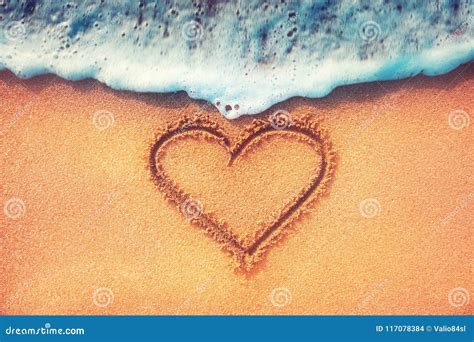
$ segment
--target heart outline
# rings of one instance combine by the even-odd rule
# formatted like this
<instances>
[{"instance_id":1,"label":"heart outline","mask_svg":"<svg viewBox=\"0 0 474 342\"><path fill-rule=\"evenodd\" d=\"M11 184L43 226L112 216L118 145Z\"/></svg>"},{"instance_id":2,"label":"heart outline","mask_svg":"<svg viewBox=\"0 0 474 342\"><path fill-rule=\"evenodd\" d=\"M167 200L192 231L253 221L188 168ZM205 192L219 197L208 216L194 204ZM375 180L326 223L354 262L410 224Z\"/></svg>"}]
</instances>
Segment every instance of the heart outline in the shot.
<instances>
[{"instance_id":1,"label":"heart outline","mask_svg":"<svg viewBox=\"0 0 474 342\"><path fill-rule=\"evenodd\" d=\"M327 193L334 172L336 155L325 130L321 128L318 120L311 120L307 117L301 119L292 119L284 130L275 130L271 121L256 119L250 125L246 126L233 145L230 138L218 124L207 117L201 117L191 118L185 117L168 126L166 130L156 133L154 141L151 145L148 163L151 179L166 199L179 206L192 197L178 186L166 173L163 167L158 161L162 148L175 137L192 133L202 135L215 139L223 147L230 156L228 166L232 166L234 162L252 143L267 133L282 134L298 134L316 147L316 151L321 157L320 169L316 176L311 178L307 185L301 189L296 199L287 203L281 211L271 222L260 227L254 234L255 239L248 246L249 241L245 242L237 234L233 233L226 223L219 220L212 213L204 211L198 216L189 220L202 229L217 242L231 255L239 268L248 272L263 257L268 248L280 240L291 231L289 228L293 222L323 195Z\"/></svg>"}]
</instances>

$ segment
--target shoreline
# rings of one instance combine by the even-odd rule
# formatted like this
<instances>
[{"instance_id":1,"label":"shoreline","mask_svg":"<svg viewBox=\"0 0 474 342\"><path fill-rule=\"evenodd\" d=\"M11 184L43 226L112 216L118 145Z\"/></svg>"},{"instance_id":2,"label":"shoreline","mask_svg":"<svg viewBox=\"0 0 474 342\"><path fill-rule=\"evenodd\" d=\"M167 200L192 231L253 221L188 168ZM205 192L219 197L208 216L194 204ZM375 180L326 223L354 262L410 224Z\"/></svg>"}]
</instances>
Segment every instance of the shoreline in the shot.
<instances>
[{"instance_id":1,"label":"shoreline","mask_svg":"<svg viewBox=\"0 0 474 342\"><path fill-rule=\"evenodd\" d=\"M428 84L439 88L443 88L442 84L447 82L446 86L450 86L452 82L460 81L459 77L466 72L471 76L474 60L463 64L448 72L438 75L431 75L419 74L401 79L387 80L379 80L368 82L363 82L337 86L326 95L321 97L308 97L296 95L272 105L267 109L255 114L243 114L239 117L230 119L223 115L221 116L231 122L237 120L265 115L273 112L282 106L286 106L296 101L309 102L326 102L323 100L335 101L344 100L340 97L345 97L349 94L357 92L357 88L367 89L378 94L383 94L390 90L399 90L406 83L411 83L415 85L419 83ZM9 80L15 83L23 84L37 90L55 84L62 84L70 86L80 91L84 91L90 88L101 88L106 91L111 92L124 98L143 98L144 101L161 101L166 105L180 103L180 105L184 104L195 103L208 110L215 111L219 110L209 101L202 99L196 99L189 96L185 90L181 90L174 92L143 92L124 89L116 89L109 86L101 81L94 78L86 78L78 80L68 80L52 73L37 75L27 78L23 78L19 77L9 70L0 70L0 78L3 80Z\"/></svg>"}]
</instances>

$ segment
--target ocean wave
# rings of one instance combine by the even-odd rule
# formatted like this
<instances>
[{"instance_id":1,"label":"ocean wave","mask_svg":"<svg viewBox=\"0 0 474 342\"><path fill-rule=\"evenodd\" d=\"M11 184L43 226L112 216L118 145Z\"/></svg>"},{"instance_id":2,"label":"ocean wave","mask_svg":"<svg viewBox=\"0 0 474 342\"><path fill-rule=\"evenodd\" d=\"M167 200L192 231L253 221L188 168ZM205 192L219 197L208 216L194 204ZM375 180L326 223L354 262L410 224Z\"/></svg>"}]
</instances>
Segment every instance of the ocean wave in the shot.
<instances>
[{"instance_id":1,"label":"ocean wave","mask_svg":"<svg viewBox=\"0 0 474 342\"><path fill-rule=\"evenodd\" d=\"M68 1L0 0L0 69L7 69L24 78L51 72L69 80L94 78L114 88L143 92L172 92L184 90L192 98L209 100L226 117L232 119L244 114L256 114L279 102L294 96L317 98L327 95L337 86L355 83L406 78L417 74L434 75L445 73L474 58L473 7L470 1L387 1L290 1L209 1Z\"/></svg>"}]
</instances>

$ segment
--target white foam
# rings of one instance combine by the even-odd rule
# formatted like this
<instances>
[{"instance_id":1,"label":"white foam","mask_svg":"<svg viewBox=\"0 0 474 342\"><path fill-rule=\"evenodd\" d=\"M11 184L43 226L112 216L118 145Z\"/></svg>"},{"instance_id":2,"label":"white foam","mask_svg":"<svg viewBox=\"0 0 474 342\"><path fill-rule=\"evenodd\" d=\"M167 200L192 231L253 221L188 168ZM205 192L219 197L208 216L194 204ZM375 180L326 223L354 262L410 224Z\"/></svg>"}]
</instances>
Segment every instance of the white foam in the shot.
<instances>
[{"instance_id":1,"label":"white foam","mask_svg":"<svg viewBox=\"0 0 474 342\"><path fill-rule=\"evenodd\" d=\"M411 1L399 2L401 8L378 1L366 7L354 2L327 6L325 1L307 1L276 5L272 3L265 5L258 1L246 1L245 5L237 3L222 3L207 7L192 6L180 1L171 5L159 3L140 6L134 1L102 4L90 1L65 4L44 2L36 2L34 9L12 2L0 8L0 68L7 68L22 78L47 73L54 73L71 81L92 77L114 88L145 92L171 92L185 90L191 97L210 101L230 120L244 114L256 114L292 96L323 97L338 86L355 83L404 78L420 73L435 75L447 72L474 58L474 37L472 27L472 6L468 4L455 8L448 2L437 6L429 2L424 8L412 6Z\"/></svg>"}]
</instances>

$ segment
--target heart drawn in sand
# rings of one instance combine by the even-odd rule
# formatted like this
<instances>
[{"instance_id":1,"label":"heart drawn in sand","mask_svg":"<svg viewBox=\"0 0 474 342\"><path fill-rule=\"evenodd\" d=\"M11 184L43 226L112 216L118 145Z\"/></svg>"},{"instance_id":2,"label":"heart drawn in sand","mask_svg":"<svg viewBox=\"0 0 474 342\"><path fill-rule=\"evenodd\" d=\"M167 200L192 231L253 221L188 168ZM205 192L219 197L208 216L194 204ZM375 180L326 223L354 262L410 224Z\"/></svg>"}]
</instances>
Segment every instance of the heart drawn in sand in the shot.
<instances>
[{"instance_id":1,"label":"heart drawn in sand","mask_svg":"<svg viewBox=\"0 0 474 342\"><path fill-rule=\"evenodd\" d=\"M152 179L164 196L178 207L192 223L202 229L232 255L240 269L249 270L259 261L267 250L289 232L295 220L327 191L333 173L335 156L325 132L316 121L308 119L293 119L281 129L270 121L262 120L254 120L233 142L229 135L224 132L215 121L205 117L192 118L184 118L171 125L165 130L157 134L156 139L151 146L149 158L149 167ZM301 184L294 189L293 195L286 198L261 222L252 227L251 234L239 234L229 226L228 222L219 217L204 204L179 181L177 176L172 176L163 161L169 147L181 140L194 139L201 146L206 143L227 153L227 157L221 173L228 173L237 168L236 164L253 163L244 157L259 153L271 139L286 143L299 144L298 152L304 155L299 159L317 160L312 170L307 171ZM252 189L257 194L265 194L271 187ZM276 170L267 170L261 167L266 178L268 172L274 172L276 177L282 177ZM280 158L279 163L295 163L295 161ZM298 165L289 164L285 170L298 169ZM194 174L190 177L194 183L200 182ZM204 159L201 163L212 164L212 159ZM177 156L175 164L185 163ZM206 182L198 183L199 188L206 187ZM263 179L267 183L272 183L272 179ZM234 213L240 209L232 207ZM193 159L196 153L190 153ZM251 203L251 198L245 203Z\"/></svg>"}]
</instances>

